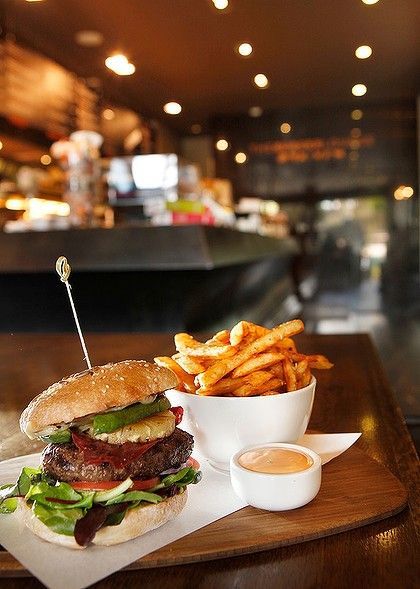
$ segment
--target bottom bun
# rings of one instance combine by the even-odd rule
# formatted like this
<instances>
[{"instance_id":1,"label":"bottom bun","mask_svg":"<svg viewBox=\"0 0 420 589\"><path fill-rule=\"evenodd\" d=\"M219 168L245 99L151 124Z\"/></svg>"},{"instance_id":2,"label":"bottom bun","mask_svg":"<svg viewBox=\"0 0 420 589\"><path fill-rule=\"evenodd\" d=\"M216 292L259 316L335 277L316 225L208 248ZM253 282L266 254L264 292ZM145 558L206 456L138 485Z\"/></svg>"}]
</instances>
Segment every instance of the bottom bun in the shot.
<instances>
[{"instance_id":1,"label":"bottom bun","mask_svg":"<svg viewBox=\"0 0 420 589\"><path fill-rule=\"evenodd\" d=\"M175 495L157 504L151 504L144 507L138 507L128 510L122 522L115 526L107 526L98 530L91 544L109 546L125 542L140 536L162 525L178 516L186 504L188 494L186 489L182 494ZM73 549L84 549L75 541L74 536L69 536L58 534L52 531L36 517L24 499L19 500L19 514L28 528L36 535L46 541Z\"/></svg>"}]
</instances>

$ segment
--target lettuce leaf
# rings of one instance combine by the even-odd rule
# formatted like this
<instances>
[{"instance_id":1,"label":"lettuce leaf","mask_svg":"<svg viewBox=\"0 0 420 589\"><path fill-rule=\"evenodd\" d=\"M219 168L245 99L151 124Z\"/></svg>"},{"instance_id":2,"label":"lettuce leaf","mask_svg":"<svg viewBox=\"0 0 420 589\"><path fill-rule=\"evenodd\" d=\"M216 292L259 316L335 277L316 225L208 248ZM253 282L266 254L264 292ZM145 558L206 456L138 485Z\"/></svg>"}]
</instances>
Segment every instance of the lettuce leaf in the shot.
<instances>
[{"instance_id":1,"label":"lettuce leaf","mask_svg":"<svg viewBox=\"0 0 420 589\"><path fill-rule=\"evenodd\" d=\"M18 502L18 498L16 497L9 497L11 498L7 498L0 502L0 514L5 514L12 513L16 510Z\"/></svg>"},{"instance_id":2,"label":"lettuce leaf","mask_svg":"<svg viewBox=\"0 0 420 589\"><path fill-rule=\"evenodd\" d=\"M62 509L52 509L35 501L32 507L32 510L36 517L50 529L54 532L62 535L71 536L73 535L76 522L83 517L85 511L81 508L75 508L60 510Z\"/></svg>"}]
</instances>

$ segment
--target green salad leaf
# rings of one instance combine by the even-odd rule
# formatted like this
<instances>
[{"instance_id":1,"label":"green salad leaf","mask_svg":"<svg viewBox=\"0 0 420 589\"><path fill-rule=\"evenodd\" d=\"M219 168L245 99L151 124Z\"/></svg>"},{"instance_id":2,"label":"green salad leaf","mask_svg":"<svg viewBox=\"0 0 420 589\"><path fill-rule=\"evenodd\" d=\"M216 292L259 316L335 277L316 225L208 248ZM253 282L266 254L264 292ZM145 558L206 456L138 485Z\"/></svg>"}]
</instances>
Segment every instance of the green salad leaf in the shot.
<instances>
[{"instance_id":1,"label":"green salad leaf","mask_svg":"<svg viewBox=\"0 0 420 589\"><path fill-rule=\"evenodd\" d=\"M16 510L18 502L18 498L16 497L9 497L11 498L7 498L0 502L0 514L5 514L12 513Z\"/></svg>"},{"instance_id":2,"label":"green salad leaf","mask_svg":"<svg viewBox=\"0 0 420 589\"><path fill-rule=\"evenodd\" d=\"M49 435L40 436L40 438L43 442L48 443L67 443L71 441L71 433L69 429L63 429L61 430Z\"/></svg>"},{"instance_id":3,"label":"green salad leaf","mask_svg":"<svg viewBox=\"0 0 420 589\"><path fill-rule=\"evenodd\" d=\"M82 508L60 509L52 509L35 501L32 507L32 510L36 517L50 529L56 533L68 536L73 536L76 521L82 518L85 512Z\"/></svg>"}]
</instances>

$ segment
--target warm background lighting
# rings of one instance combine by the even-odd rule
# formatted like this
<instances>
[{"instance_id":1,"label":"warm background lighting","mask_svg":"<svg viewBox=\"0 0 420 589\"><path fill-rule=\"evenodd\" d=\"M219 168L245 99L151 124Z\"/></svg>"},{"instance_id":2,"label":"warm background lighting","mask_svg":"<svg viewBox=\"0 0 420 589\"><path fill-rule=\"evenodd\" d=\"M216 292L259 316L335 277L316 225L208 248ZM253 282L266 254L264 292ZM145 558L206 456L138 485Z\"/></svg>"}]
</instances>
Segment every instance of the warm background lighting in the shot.
<instances>
[{"instance_id":1,"label":"warm background lighting","mask_svg":"<svg viewBox=\"0 0 420 589\"><path fill-rule=\"evenodd\" d=\"M107 108L102 111L102 116L104 119L109 121L114 119L115 117L115 113L112 109L108 108Z\"/></svg>"},{"instance_id":2,"label":"warm background lighting","mask_svg":"<svg viewBox=\"0 0 420 589\"><path fill-rule=\"evenodd\" d=\"M237 50L240 55L245 57L249 56L253 52L253 48L251 44L247 43L241 43L238 47L238 49Z\"/></svg>"},{"instance_id":3,"label":"warm background lighting","mask_svg":"<svg viewBox=\"0 0 420 589\"><path fill-rule=\"evenodd\" d=\"M372 49L371 47L366 45L361 45L363 46L359 46L355 51L355 54L357 58L361 59L365 59L369 58L372 54Z\"/></svg>"},{"instance_id":4,"label":"warm background lighting","mask_svg":"<svg viewBox=\"0 0 420 589\"><path fill-rule=\"evenodd\" d=\"M268 87L269 82L267 76L264 74L260 73L256 75L255 74L254 81L255 85L258 87L263 89L264 88Z\"/></svg>"},{"instance_id":5,"label":"warm background lighting","mask_svg":"<svg viewBox=\"0 0 420 589\"><path fill-rule=\"evenodd\" d=\"M179 103L175 102L167 102L163 107L164 112L171 115L177 115L181 113L182 109L181 105Z\"/></svg>"},{"instance_id":6,"label":"warm background lighting","mask_svg":"<svg viewBox=\"0 0 420 589\"><path fill-rule=\"evenodd\" d=\"M3 147L3 143L4 142L0 141L0 151Z\"/></svg>"},{"instance_id":7,"label":"warm background lighting","mask_svg":"<svg viewBox=\"0 0 420 589\"><path fill-rule=\"evenodd\" d=\"M92 48L101 46L103 44L104 38L102 34L98 31L92 30L80 30L75 35L75 39L76 43L83 47Z\"/></svg>"},{"instance_id":8,"label":"warm background lighting","mask_svg":"<svg viewBox=\"0 0 420 589\"><path fill-rule=\"evenodd\" d=\"M406 200L412 197L414 193L414 189L410 186L400 185L394 192L394 198L397 200Z\"/></svg>"},{"instance_id":9,"label":"warm background lighting","mask_svg":"<svg viewBox=\"0 0 420 589\"><path fill-rule=\"evenodd\" d=\"M229 145L228 141L225 139L219 139L216 143L216 149L219 151L225 151L228 149Z\"/></svg>"},{"instance_id":10,"label":"warm background lighting","mask_svg":"<svg viewBox=\"0 0 420 589\"><path fill-rule=\"evenodd\" d=\"M357 84L352 87L352 94L359 97L365 95L367 91L367 89L366 85L362 84Z\"/></svg>"},{"instance_id":11,"label":"warm background lighting","mask_svg":"<svg viewBox=\"0 0 420 589\"><path fill-rule=\"evenodd\" d=\"M111 70L118 75L125 76L131 75L135 72L135 68L134 64L130 63L125 55L121 54L116 54L108 57L105 61L105 65Z\"/></svg>"},{"instance_id":12,"label":"warm background lighting","mask_svg":"<svg viewBox=\"0 0 420 589\"><path fill-rule=\"evenodd\" d=\"M247 160L247 155L243 152L239 152L235 154L235 162L238 164L244 164Z\"/></svg>"},{"instance_id":13,"label":"warm background lighting","mask_svg":"<svg viewBox=\"0 0 420 589\"><path fill-rule=\"evenodd\" d=\"M359 109L355 109L351 111L351 118L356 121L361 120L363 117L363 111Z\"/></svg>"},{"instance_id":14,"label":"warm background lighting","mask_svg":"<svg viewBox=\"0 0 420 589\"><path fill-rule=\"evenodd\" d=\"M372 5L376 4L379 0L362 0L363 3L367 5Z\"/></svg>"},{"instance_id":15,"label":"warm background lighting","mask_svg":"<svg viewBox=\"0 0 420 589\"><path fill-rule=\"evenodd\" d=\"M257 118L261 116L263 113L263 109L259 106L252 106L254 107L250 107L248 111L249 116L253 118Z\"/></svg>"},{"instance_id":16,"label":"warm background lighting","mask_svg":"<svg viewBox=\"0 0 420 589\"><path fill-rule=\"evenodd\" d=\"M40 160L41 164L46 165L46 166L50 164L52 160L50 156L47 154L45 154L41 156Z\"/></svg>"},{"instance_id":17,"label":"warm background lighting","mask_svg":"<svg viewBox=\"0 0 420 589\"><path fill-rule=\"evenodd\" d=\"M281 133L286 134L290 133L290 132L292 128L290 124L286 122L285 122L280 125L280 129Z\"/></svg>"},{"instance_id":18,"label":"warm background lighting","mask_svg":"<svg viewBox=\"0 0 420 589\"><path fill-rule=\"evenodd\" d=\"M223 10L227 8L229 4L229 1L227 0L212 0L214 5L216 9L221 10Z\"/></svg>"}]
</instances>

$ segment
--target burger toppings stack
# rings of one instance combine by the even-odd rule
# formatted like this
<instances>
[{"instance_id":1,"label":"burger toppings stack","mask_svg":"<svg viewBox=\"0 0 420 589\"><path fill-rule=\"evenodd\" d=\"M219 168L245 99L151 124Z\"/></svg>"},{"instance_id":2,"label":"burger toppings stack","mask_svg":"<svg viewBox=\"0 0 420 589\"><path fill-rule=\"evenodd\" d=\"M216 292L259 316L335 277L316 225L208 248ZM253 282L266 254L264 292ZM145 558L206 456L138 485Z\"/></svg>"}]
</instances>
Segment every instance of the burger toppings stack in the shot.
<instances>
[{"instance_id":1,"label":"burger toppings stack","mask_svg":"<svg viewBox=\"0 0 420 589\"><path fill-rule=\"evenodd\" d=\"M201 477L198 464L192 457L193 437L178 427L182 419L182 407L172 407L163 392L178 385L178 379L170 370L148 362L130 360L93 368L72 376L52 385L32 401L22 414L20 424L22 431L32 439L40 439L48 444L44 450L39 469L24 467L15 485L7 485L0 489L0 512L6 513L17 510L34 533L48 541L74 548L83 548L90 543L108 545L124 542L159 526L178 515L187 501L187 485L197 483Z\"/></svg>"}]
</instances>

